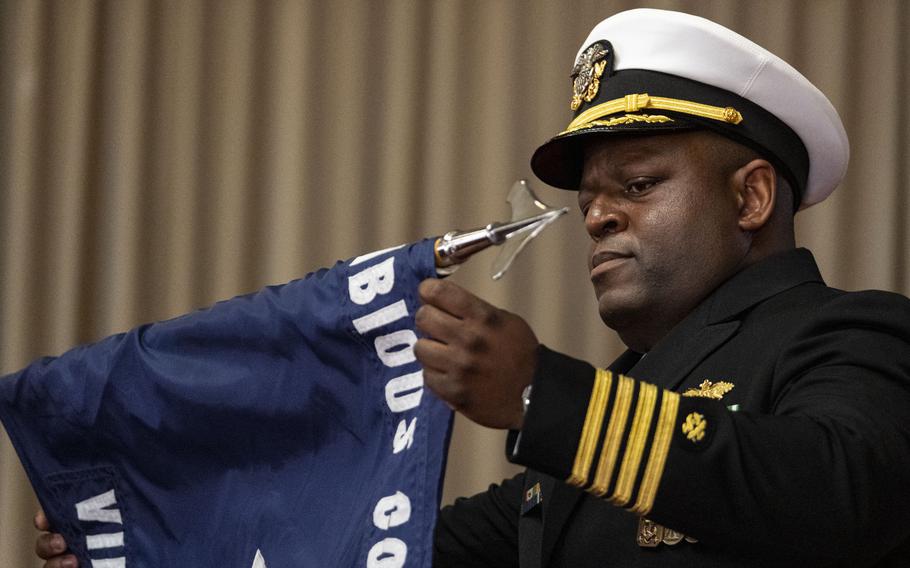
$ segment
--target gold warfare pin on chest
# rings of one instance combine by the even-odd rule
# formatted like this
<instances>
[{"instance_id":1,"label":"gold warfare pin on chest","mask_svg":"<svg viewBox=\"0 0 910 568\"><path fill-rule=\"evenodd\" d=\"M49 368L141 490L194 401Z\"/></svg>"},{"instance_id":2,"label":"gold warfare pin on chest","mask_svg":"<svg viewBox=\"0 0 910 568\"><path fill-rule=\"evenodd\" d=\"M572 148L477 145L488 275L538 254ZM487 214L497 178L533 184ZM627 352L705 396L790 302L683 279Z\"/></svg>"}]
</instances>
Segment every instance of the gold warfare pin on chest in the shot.
<instances>
[{"instance_id":1,"label":"gold warfare pin on chest","mask_svg":"<svg viewBox=\"0 0 910 568\"><path fill-rule=\"evenodd\" d=\"M713 382L709 380L705 380L696 388L690 388L685 391L682 396L691 397L707 398L717 400L721 400L723 396L732 390L736 386L732 383L723 381Z\"/></svg>"}]
</instances>

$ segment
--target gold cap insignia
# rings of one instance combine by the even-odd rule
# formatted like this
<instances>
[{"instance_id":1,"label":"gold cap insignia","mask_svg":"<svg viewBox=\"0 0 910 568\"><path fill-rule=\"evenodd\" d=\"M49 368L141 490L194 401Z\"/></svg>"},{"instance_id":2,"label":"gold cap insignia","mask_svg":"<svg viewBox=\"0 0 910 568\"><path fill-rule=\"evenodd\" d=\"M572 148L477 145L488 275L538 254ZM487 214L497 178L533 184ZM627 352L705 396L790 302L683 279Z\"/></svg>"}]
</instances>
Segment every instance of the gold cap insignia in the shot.
<instances>
[{"instance_id":1,"label":"gold cap insignia","mask_svg":"<svg viewBox=\"0 0 910 568\"><path fill-rule=\"evenodd\" d=\"M583 101L592 102L597 95L600 84L600 79L607 65L607 57L610 53L609 44L601 41L593 44L583 51L572 70L573 86L573 95L570 107L574 112L581 107Z\"/></svg>"},{"instance_id":2,"label":"gold cap insignia","mask_svg":"<svg viewBox=\"0 0 910 568\"><path fill-rule=\"evenodd\" d=\"M682 425L682 431L691 442L697 443L704 439L707 422L702 414L691 412L685 419Z\"/></svg>"},{"instance_id":3,"label":"gold cap insignia","mask_svg":"<svg viewBox=\"0 0 910 568\"><path fill-rule=\"evenodd\" d=\"M705 379L697 388L690 388L682 394L686 397L698 397L719 400L727 393L733 389L735 385L731 383L722 381L715 383Z\"/></svg>"}]
</instances>

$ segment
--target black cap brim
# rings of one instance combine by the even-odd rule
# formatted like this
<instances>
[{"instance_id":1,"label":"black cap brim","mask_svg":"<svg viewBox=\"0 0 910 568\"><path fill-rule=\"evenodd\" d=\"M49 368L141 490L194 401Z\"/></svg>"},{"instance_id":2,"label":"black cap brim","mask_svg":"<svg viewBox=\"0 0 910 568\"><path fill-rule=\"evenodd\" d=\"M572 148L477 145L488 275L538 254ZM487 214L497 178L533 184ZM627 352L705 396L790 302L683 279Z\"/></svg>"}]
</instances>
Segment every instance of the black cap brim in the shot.
<instances>
[{"instance_id":1,"label":"black cap brim","mask_svg":"<svg viewBox=\"0 0 910 568\"><path fill-rule=\"evenodd\" d=\"M698 126L684 119L674 119L674 121L652 124L635 123L610 126L599 126L561 134L556 136L538 148L531 158L531 169L540 180L554 187L570 190L577 190L581 181L585 146L595 139L606 136L660 134L698 129Z\"/></svg>"}]
</instances>

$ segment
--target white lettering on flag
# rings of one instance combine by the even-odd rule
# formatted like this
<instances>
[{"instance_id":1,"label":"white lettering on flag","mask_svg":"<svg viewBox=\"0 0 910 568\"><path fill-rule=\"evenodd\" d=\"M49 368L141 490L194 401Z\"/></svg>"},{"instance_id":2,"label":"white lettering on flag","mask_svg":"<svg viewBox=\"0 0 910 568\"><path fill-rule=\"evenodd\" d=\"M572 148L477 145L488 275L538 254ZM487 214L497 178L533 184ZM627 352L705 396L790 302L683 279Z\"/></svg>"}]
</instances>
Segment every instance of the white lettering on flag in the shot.
<instances>
[{"instance_id":1,"label":"white lettering on flag","mask_svg":"<svg viewBox=\"0 0 910 568\"><path fill-rule=\"evenodd\" d=\"M404 300L399 300L391 305L381 308L369 314L353 320L353 324L358 333L364 334L372 330L408 316L408 311Z\"/></svg>"},{"instance_id":2,"label":"white lettering on flag","mask_svg":"<svg viewBox=\"0 0 910 568\"><path fill-rule=\"evenodd\" d=\"M348 277L348 294L352 303L361 306L367 306L382 295L402 296L394 293L395 281L394 255ZM373 339L375 354L386 368L395 368L415 362L414 347L418 337L405 320L397 327L406 329L393 329ZM418 408L421 402L424 384L423 372L421 370L390 379L385 386L385 398L387 406L393 413L401 413ZM383 497L375 504L372 517L373 524L380 530L385 531L406 523L410 520L412 509L410 498L400 490L393 495ZM407 557L408 546L402 539L389 537L372 545L367 556L367 568L403 568ZM405 298L351 320L356 332L363 335L408 317L409 311ZM404 416L399 422L392 441L393 454L398 454L414 445L417 417ZM401 246L361 256L350 262L353 266ZM254 562L253 568L265 568L264 560L260 566ZM392 298L383 300L388 303Z\"/></svg>"},{"instance_id":3,"label":"white lettering on flag","mask_svg":"<svg viewBox=\"0 0 910 568\"><path fill-rule=\"evenodd\" d=\"M378 295L383 295L391 291L394 285L394 256L384 261L369 267L348 278L348 289L351 300L358 305L364 305L369 303Z\"/></svg>"},{"instance_id":4,"label":"white lettering on flag","mask_svg":"<svg viewBox=\"0 0 910 568\"><path fill-rule=\"evenodd\" d=\"M417 340L416 334L411 329L404 329L377 337L374 342L376 352L383 363L388 367L397 367L415 361L416 358L413 352L413 347Z\"/></svg>"},{"instance_id":5,"label":"white lettering on flag","mask_svg":"<svg viewBox=\"0 0 910 568\"><path fill-rule=\"evenodd\" d=\"M420 404L423 391L423 386L424 382L422 370L408 374L390 380L386 385L385 389L386 401L389 408L392 412L400 413L415 408Z\"/></svg>"},{"instance_id":6,"label":"white lettering on flag","mask_svg":"<svg viewBox=\"0 0 910 568\"><path fill-rule=\"evenodd\" d=\"M124 544L124 534L122 531L117 533L110 533L90 535L86 535L86 546L88 550L92 550L109 548L122 547Z\"/></svg>"},{"instance_id":7,"label":"white lettering on flag","mask_svg":"<svg viewBox=\"0 0 910 568\"><path fill-rule=\"evenodd\" d=\"M374 525L378 528L384 530L401 525L409 520L411 512L411 504L409 498L399 490L394 495L383 497L379 501L374 509L373 518Z\"/></svg>"},{"instance_id":8,"label":"white lettering on flag","mask_svg":"<svg viewBox=\"0 0 910 568\"><path fill-rule=\"evenodd\" d=\"M76 504L77 518L82 521L89 521L106 522L122 524L121 514L119 509L107 509L107 507L117 504L114 490L112 489L106 492L87 499Z\"/></svg>"},{"instance_id":9,"label":"white lettering on flag","mask_svg":"<svg viewBox=\"0 0 910 568\"><path fill-rule=\"evenodd\" d=\"M410 420L412 421L408 425L406 419L402 419L399 423L393 439L393 454L397 454L406 449L410 448L414 440L414 435L417 418L415 417Z\"/></svg>"},{"instance_id":10,"label":"white lettering on flag","mask_svg":"<svg viewBox=\"0 0 910 568\"><path fill-rule=\"evenodd\" d=\"M264 558L260 550L258 548L251 568L267 568Z\"/></svg>"},{"instance_id":11,"label":"white lettering on flag","mask_svg":"<svg viewBox=\"0 0 910 568\"><path fill-rule=\"evenodd\" d=\"M404 566L407 555L407 545L399 539L395 538L386 538L376 544L369 550L367 565L368 568L400 568Z\"/></svg>"},{"instance_id":12,"label":"white lettering on flag","mask_svg":"<svg viewBox=\"0 0 910 568\"><path fill-rule=\"evenodd\" d=\"M124 563L126 562L125 557L117 557L119 558L101 559L92 559L92 568L125 568L126 564Z\"/></svg>"}]
</instances>

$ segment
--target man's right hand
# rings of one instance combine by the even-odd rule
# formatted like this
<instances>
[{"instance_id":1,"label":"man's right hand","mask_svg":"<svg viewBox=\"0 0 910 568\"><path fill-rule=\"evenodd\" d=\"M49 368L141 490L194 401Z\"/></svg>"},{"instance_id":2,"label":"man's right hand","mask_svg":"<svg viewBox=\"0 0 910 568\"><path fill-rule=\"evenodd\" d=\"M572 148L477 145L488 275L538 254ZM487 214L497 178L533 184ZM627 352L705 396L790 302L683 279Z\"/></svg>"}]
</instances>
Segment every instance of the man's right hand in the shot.
<instances>
[{"instance_id":1,"label":"man's right hand","mask_svg":"<svg viewBox=\"0 0 910 568\"><path fill-rule=\"evenodd\" d=\"M34 524L37 529L42 532L38 537L36 541L36 553L41 559L46 560L44 568L78 568L78 560L74 555L65 553L67 548L65 541L62 535L50 532L50 524L43 510L39 510L36 514L34 520Z\"/></svg>"}]
</instances>

